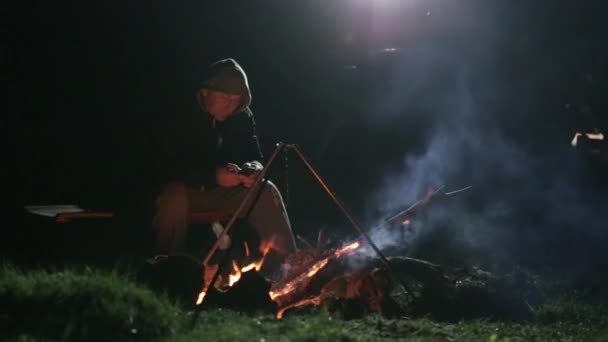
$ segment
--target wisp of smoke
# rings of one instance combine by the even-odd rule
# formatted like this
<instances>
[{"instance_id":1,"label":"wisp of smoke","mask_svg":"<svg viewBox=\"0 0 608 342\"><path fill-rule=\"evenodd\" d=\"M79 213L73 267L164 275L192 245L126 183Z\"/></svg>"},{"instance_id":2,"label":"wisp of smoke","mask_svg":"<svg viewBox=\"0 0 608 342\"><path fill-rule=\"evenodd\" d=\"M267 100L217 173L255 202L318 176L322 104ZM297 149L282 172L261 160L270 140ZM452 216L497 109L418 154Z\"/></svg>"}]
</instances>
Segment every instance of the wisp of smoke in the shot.
<instances>
[{"instance_id":1,"label":"wisp of smoke","mask_svg":"<svg viewBox=\"0 0 608 342\"><path fill-rule=\"evenodd\" d=\"M555 163L564 157L563 151L556 147L553 155L541 154L524 149L521 144L506 137L492 118L493 111L473 91L470 65L455 63L449 78L449 92L438 92L431 103L425 103L425 109L433 114L435 121L422 153L405 155L401 169L389 174L368 203L372 217L368 221L370 227L378 227L370 231L370 236L381 249L415 246L418 241L433 234L435 227L442 227L441 237L445 255L456 244L460 250L484 259L486 265L519 262L534 262L541 263L549 258L547 240L552 241L582 225L586 227L580 234L599 231L599 216L590 209L595 206L583 197L575 180L579 171L577 166ZM392 225L381 225L378 218L385 218L417 201L429 191L444 185L446 191L466 185L473 185L473 195L464 195L441 208L433 207L417 218L414 234L407 235L404 242L403 228ZM381 101L394 104L401 99L409 99L401 93L389 92ZM420 67L432 78L433 67L425 63Z\"/></svg>"}]
</instances>

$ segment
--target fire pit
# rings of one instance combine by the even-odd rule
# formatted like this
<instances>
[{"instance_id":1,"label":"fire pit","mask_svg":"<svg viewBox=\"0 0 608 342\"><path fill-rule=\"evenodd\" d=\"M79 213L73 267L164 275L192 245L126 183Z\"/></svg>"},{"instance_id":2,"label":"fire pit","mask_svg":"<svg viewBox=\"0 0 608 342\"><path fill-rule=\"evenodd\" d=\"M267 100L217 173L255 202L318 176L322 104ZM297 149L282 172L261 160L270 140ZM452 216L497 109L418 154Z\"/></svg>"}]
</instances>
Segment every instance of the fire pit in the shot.
<instances>
[{"instance_id":1,"label":"fire pit","mask_svg":"<svg viewBox=\"0 0 608 342\"><path fill-rule=\"evenodd\" d=\"M298 251L287 257L283 263L277 277L272 280L267 280L268 286L267 297L274 303L276 310L276 318L281 319L287 310L309 305L316 306L334 301L359 300L366 310L379 311L387 300L389 288L389 278L386 274L386 269L377 266L377 260L369 256L370 251L359 241L354 241L337 248L327 249L311 248ZM273 248L271 243L263 244L258 248L260 255L254 262L247 259L252 255L248 245L244 242L245 256L244 261L232 260L227 271L221 272L212 287L221 293L225 293L227 297L239 296L236 289L240 287L241 279L260 270L264 263L267 254ZM209 282L220 266L212 265L209 269L205 269L204 281ZM207 296L206 292L200 291L196 300L198 305ZM243 287L249 286L243 283Z\"/></svg>"},{"instance_id":2,"label":"fire pit","mask_svg":"<svg viewBox=\"0 0 608 342\"><path fill-rule=\"evenodd\" d=\"M312 175L344 215L360 237L360 240L346 244L339 248L328 250L305 250L288 257L282 266L281 273L272 283L268 295L278 308L276 317L280 319L286 310L306 305L318 305L331 298L351 299L355 298L364 299L370 309L378 310L388 297L389 280L400 286L407 297L414 299L414 293L404 281L392 268L391 263L353 216L347 211L344 205L296 145L279 143L272 154L266 166L250 189L256 189L258 184L265 181L265 175L280 151L284 149L295 151ZM243 210L248 198L253 198L254 190L250 190L203 261L203 287L196 299L196 311L192 321L194 325L209 290L214 287L220 291L227 291L239 281L244 273L260 269L264 263L267 255L272 249L272 245L260 246L261 257L253 261L228 260L226 256L220 262L215 264L210 262L217 253L220 243L229 233L237 217ZM408 216L413 210L427 203L433 198L445 196L467 190L469 187L449 193L440 193L442 186L433 191L429 191L424 198L385 220L385 224L398 221L404 226L411 224ZM345 267L345 260L359 254L366 256L361 251L366 251L368 261L361 263L362 267L358 268ZM379 270L373 269L369 254L382 264ZM244 249L247 257L250 253L249 245L245 244ZM227 275L225 269L229 270Z\"/></svg>"}]
</instances>

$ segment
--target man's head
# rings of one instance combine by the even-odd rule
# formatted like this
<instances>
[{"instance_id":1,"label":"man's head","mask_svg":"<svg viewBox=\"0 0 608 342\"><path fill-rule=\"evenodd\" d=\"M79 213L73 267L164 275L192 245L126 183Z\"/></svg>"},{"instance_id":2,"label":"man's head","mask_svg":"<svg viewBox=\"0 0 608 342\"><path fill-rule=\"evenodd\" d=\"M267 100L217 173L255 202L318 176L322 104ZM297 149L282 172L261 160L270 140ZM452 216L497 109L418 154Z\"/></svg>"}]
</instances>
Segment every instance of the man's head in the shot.
<instances>
[{"instance_id":1,"label":"man's head","mask_svg":"<svg viewBox=\"0 0 608 342\"><path fill-rule=\"evenodd\" d=\"M215 62L209 68L206 76L199 86L197 95L200 103L208 113L218 121L223 121L232 115L241 111L251 104L251 96L248 84L247 76L239 64L233 59L229 58Z\"/></svg>"}]
</instances>

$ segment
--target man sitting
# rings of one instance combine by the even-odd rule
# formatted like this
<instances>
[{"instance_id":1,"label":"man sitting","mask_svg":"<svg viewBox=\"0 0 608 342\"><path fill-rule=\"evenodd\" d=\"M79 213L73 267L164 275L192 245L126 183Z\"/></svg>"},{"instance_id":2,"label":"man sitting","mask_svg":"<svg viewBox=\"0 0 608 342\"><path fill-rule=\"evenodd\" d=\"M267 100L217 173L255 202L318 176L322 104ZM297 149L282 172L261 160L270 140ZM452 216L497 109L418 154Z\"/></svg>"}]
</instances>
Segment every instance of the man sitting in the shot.
<instances>
[{"instance_id":1,"label":"man sitting","mask_svg":"<svg viewBox=\"0 0 608 342\"><path fill-rule=\"evenodd\" d=\"M224 59L214 63L209 67L206 75L199 84L195 95L198 103L189 123L172 136L177 142L171 141L172 150L168 154L166 185L156 201L156 214L153 221L156 233L156 253L171 254L182 251L186 245L188 212L199 211L223 212L230 214L235 212L262 169L262 156L256 134L253 114L249 108L251 95L246 74L234 59ZM271 241L275 253L281 258L295 250L295 244L286 210L279 190L270 182L265 182L257 199L248 204L242 215L255 230L262 243Z\"/></svg>"}]
</instances>

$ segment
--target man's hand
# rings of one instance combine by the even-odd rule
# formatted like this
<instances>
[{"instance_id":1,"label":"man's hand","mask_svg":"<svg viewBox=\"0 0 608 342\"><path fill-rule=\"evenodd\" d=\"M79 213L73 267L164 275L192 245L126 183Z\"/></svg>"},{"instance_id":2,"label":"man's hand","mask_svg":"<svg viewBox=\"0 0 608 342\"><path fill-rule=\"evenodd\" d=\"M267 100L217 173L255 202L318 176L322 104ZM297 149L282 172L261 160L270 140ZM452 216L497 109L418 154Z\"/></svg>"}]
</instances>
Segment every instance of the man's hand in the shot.
<instances>
[{"instance_id":1,"label":"man's hand","mask_svg":"<svg viewBox=\"0 0 608 342\"><path fill-rule=\"evenodd\" d=\"M263 170L263 166L260 162L256 161L251 161L253 162L247 162L242 165L240 173L243 174L250 174L255 172L259 172Z\"/></svg>"},{"instance_id":2,"label":"man's hand","mask_svg":"<svg viewBox=\"0 0 608 342\"><path fill-rule=\"evenodd\" d=\"M229 163L224 166L217 169L216 172L216 181L219 186L226 187L231 187L241 185L248 188L254 184L259 173L263 170L263 166L259 162L248 162L244 164L242 168L235 164Z\"/></svg>"},{"instance_id":3,"label":"man's hand","mask_svg":"<svg viewBox=\"0 0 608 342\"><path fill-rule=\"evenodd\" d=\"M240 175L242 178L242 183L244 187L249 188L254 184L257 178L259 172L254 172L247 175Z\"/></svg>"},{"instance_id":4,"label":"man's hand","mask_svg":"<svg viewBox=\"0 0 608 342\"><path fill-rule=\"evenodd\" d=\"M256 161L248 162L243 164L241 172L240 172L243 177L243 181L242 185L248 188L252 186L255 182L259 173L263 170L262 164Z\"/></svg>"},{"instance_id":5,"label":"man's hand","mask_svg":"<svg viewBox=\"0 0 608 342\"><path fill-rule=\"evenodd\" d=\"M230 187L237 186L243 183L244 176L239 174L241 170L239 166L235 164L230 163L216 169L216 182L219 186L224 187Z\"/></svg>"}]
</instances>

